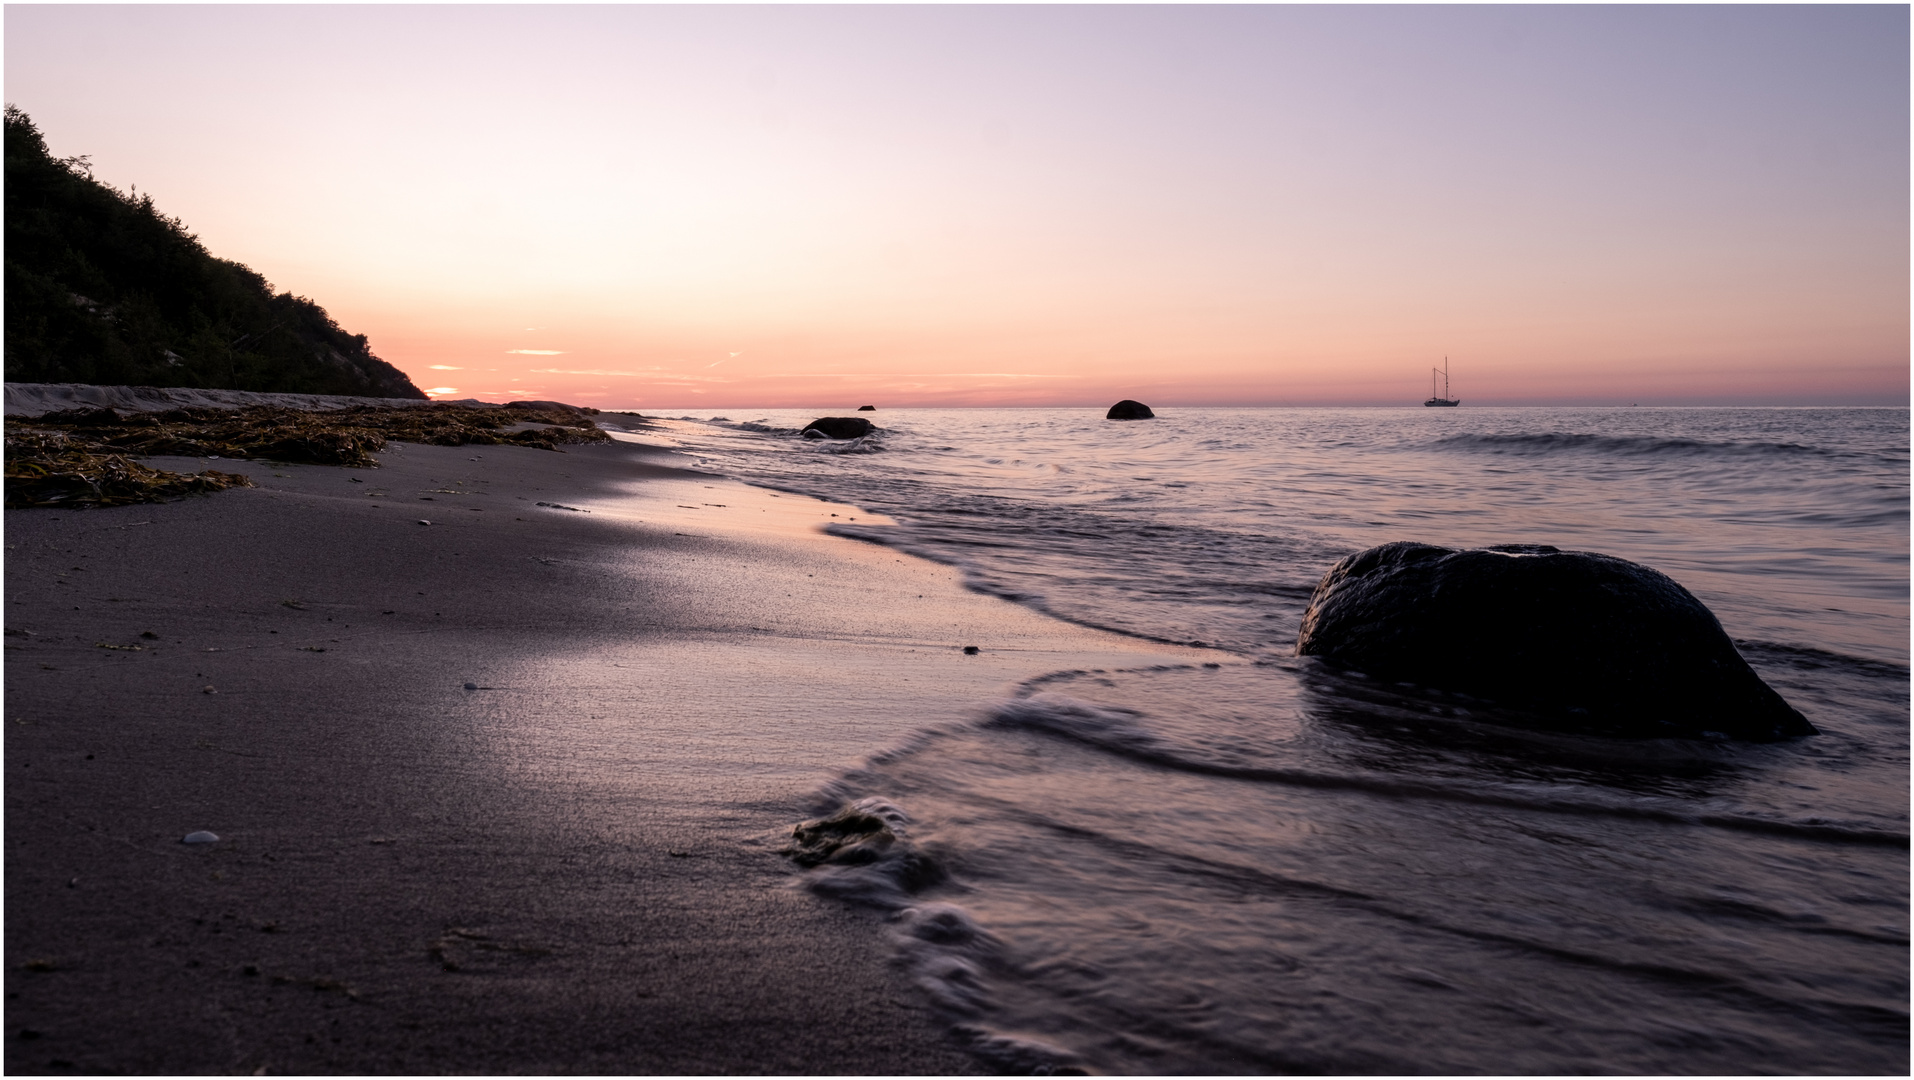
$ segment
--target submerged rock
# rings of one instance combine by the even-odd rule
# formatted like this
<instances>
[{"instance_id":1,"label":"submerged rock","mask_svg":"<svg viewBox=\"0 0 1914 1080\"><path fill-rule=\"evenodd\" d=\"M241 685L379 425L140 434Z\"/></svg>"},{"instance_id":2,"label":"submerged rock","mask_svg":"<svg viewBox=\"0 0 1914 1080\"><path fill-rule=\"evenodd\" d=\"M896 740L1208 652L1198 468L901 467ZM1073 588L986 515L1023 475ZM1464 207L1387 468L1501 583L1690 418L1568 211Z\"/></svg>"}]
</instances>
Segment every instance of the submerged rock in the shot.
<instances>
[{"instance_id":1,"label":"submerged rock","mask_svg":"<svg viewBox=\"0 0 1914 1080\"><path fill-rule=\"evenodd\" d=\"M1400 541L1348 556L1332 567L1316 588L1304 617L1296 651L1378 678L1471 695L1533 715L1534 727L1640 738L1721 735L1760 742L1818 733L1815 728L1752 671L1709 610L1673 580L1652 569L1605 555L1534 545L1508 545L1462 551Z\"/></svg>"},{"instance_id":2,"label":"submerged rock","mask_svg":"<svg viewBox=\"0 0 1914 1080\"><path fill-rule=\"evenodd\" d=\"M813 421L802 430L806 437L824 437L843 440L858 438L869 434L876 429L869 420L859 417L823 417ZM817 436L810 435L813 431L818 432Z\"/></svg>"},{"instance_id":3,"label":"submerged rock","mask_svg":"<svg viewBox=\"0 0 1914 1080\"><path fill-rule=\"evenodd\" d=\"M867 868L880 874L871 884L881 891L892 889L913 892L942 880L945 873L935 862L901 836L905 821L903 813L880 799L867 799L843 808L829 817L803 822L793 827L790 844L779 852L801 867L811 870L828 866L842 868Z\"/></svg>"},{"instance_id":4,"label":"submerged rock","mask_svg":"<svg viewBox=\"0 0 1914 1080\"><path fill-rule=\"evenodd\" d=\"M805 822L793 827L792 843L781 852L801 867L813 867L824 863L861 864L875 861L899 841L891 822L878 814L856 806L849 806L829 817Z\"/></svg>"},{"instance_id":5,"label":"submerged rock","mask_svg":"<svg viewBox=\"0 0 1914 1080\"><path fill-rule=\"evenodd\" d=\"M1110 407L1106 415L1106 419L1115 420L1133 420L1154 418L1154 414L1150 407L1137 401L1129 399L1124 399Z\"/></svg>"}]
</instances>

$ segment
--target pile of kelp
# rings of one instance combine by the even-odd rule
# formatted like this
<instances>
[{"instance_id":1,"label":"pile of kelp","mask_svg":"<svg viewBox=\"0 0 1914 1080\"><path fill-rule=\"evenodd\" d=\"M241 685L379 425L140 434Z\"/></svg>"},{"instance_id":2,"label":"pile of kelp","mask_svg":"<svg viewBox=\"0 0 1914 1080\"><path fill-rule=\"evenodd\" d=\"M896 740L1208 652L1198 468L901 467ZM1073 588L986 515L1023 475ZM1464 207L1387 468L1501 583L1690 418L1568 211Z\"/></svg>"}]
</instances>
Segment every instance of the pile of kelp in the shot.
<instances>
[{"instance_id":1,"label":"pile of kelp","mask_svg":"<svg viewBox=\"0 0 1914 1080\"><path fill-rule=\"evenodd\" d=\"M6 422L5 504L8 508L124 505L251 485L245 477L211 470L183 475L150 468L128 459L159 456L270 460L290 463L378 467L373 455L393 440L438 445L516 445L556 451L560 445L611 441L582 408L510 406L483 408L447 404L400 407L359 407L330 411L305 411L269 406L240 409L189 408L126 414L103 408L76 409Z\"/></svg>"},{"instance_id":2,"label":"pile of kelp","mask_svg":"<svg viewBox=\"0 0 1914 1080\"><path fill-rule=\"evenodd\" d=\"M118 454L101 454L70 444L62 432L9 432L6 436L5 495L7 508L25 507L114 506L157 501L253 484L246 476L210 470L192 474L173 473L148 467Z\"/></svg>"}]
</instances>

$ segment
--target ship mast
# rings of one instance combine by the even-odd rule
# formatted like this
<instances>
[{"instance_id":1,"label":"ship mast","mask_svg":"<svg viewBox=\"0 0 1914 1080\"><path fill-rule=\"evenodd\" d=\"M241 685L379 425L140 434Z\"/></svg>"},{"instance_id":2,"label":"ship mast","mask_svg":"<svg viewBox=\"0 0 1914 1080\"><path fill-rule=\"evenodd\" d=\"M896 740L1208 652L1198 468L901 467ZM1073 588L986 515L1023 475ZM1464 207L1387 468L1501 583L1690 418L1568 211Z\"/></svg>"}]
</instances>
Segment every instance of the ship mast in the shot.
<instances>
[{"instance_id":1,"label":"ship mast","mask_svg":"<svg viewBox=\"0 0 1914 1080\"><path fill-rule=\"evenodd\" d=\"M1432 407L1454 407L1460 403L1451 396L1451 391L1448 367L1449 358L1445 355L1441 368L1431 366L1431 398L1423 404ZM1440 390L1438 390L1438 374Z\"/></svg>"}]
</instances>

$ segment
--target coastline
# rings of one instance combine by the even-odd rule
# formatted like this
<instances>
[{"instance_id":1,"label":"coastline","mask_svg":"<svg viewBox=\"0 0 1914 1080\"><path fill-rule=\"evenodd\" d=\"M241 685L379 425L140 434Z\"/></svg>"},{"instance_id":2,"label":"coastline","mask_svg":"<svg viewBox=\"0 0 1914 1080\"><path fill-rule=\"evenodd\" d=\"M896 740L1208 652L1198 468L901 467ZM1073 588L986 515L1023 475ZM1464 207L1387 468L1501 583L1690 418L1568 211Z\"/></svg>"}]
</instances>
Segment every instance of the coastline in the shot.
<instances>
[{"instance_id":1,"label":"coastline","mask_svg":"<svg viewBox=\"0 0 1914 1080\"><path fill-rule=\"evenodd\" d=\"M818 532L819 524L863 512L671 467L669 452L627 440L555 453L525 447L396 445L374 470L219 461L259 485L179 502L82 511L7 510L7 1067L9 1071L954 1073L978 1070L889 963L879 913L819 901L791 885L777 842L837 771L923 727L962 721L1009 682L1050 670L1156 662L1182 651L1081 628L964 589L955 570ZM200 828L222 837L200 848L179 841ZM148 459L161 468L202 468L205 462Z\"/></svg>"}]
</instances>

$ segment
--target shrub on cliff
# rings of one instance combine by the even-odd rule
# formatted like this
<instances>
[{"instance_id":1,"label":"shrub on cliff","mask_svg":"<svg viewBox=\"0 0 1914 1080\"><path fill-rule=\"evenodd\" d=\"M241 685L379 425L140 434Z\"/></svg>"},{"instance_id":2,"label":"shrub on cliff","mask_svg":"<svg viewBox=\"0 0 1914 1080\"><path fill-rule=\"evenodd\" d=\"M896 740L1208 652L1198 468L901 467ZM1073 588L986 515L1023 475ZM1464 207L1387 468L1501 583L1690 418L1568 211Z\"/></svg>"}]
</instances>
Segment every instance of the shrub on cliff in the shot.
<instances>
[{"instance_id":1,"label":"shrub on cliff","mask_svg":"<svg viewBox=\"0 0 1914 1080\"><path fill-rule=\"evenodd\" d=\"M8 104L4 116L5 198L5 376L8 381L140 385L417 398L426 396L402 373L370 352L365 336L347 334L317 303L274 288L264 277L242 264L213 257L179 219L162 215L148 195L127 194L94 179L86 157L55 158L29 115Z\"/></svg>"}]
</instances>

